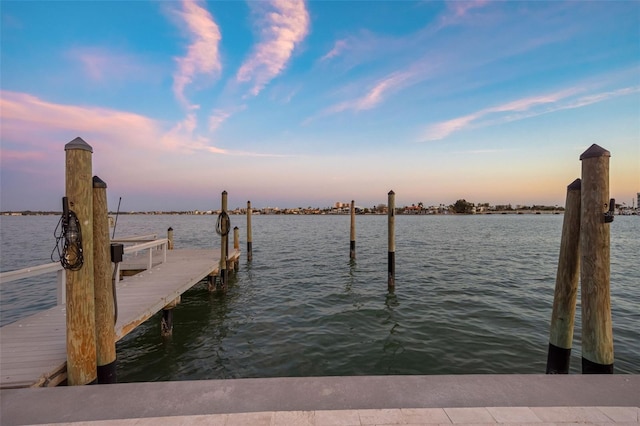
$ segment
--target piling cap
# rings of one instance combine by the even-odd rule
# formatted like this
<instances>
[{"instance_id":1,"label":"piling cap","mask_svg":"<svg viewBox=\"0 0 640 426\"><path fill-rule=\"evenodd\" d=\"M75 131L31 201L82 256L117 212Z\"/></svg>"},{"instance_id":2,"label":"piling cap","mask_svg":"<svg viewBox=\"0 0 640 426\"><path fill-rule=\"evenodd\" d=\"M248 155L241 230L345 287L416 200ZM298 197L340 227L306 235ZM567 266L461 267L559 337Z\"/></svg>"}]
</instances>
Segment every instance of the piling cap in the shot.
<instances>
[{"instance_id":1,"label":"piling cap","mask_svg":"<svg viewBox=\"0 0 640 426\"><path fill-rule=\"evenodd\" d=\"M590 148L589 148L580 156L580 160L587 159L587 158L604 157L610 157L611 155L609 151L603 148L596 144L592 144Z\"/></svg>"},{"instance_id":2,"label":"piling cap","mask_svg":"<svg viewBox=\"0 0 640 426\"><path fill-rule=\"evenodd\" d=\"M92 147L81 138L80 137L76 137L76 138L65 145L65 151L70 150L85 150L90 152L93 153L93 151Z\"/></svg>"},{"instance_id":3,"label":"piling cap","mask_svg":"<svg viewBox=\"0 0 640 426\"><path fill-rule=\"evenodd\" d=\"M97 176L93 176L93 188L102 188L106 189L107 188L107 184Z\"/></svg>"},{"instance_id":4,"label":"piling cap","mask_svg":"<svg viewBox=\"0 0 640 426\"><path fill-rule=\"evenodd\" d=\"M567 186L567 190L580 190L581 188L581 180L582 179L578 178L577 179Z\"/></svg>"},{"instance_id":5,"label":"piling cap","mask_svg":"<svg viewBox=\"0 0 640 426\"><path fill-rule=\"evenodd\" d=\"M393 195L396 193L392 190L390 190L388 194L389 195Z\"/></svg>"}]
</instances>

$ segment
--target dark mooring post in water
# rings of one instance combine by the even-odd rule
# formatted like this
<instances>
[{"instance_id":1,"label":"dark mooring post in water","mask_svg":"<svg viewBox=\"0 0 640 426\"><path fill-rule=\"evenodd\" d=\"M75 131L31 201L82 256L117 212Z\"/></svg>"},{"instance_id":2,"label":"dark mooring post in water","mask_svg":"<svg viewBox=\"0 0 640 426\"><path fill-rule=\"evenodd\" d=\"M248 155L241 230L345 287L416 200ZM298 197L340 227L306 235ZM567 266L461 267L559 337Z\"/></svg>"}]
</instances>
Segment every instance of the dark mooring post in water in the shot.
<instances>
[{"instance_id":1,"label":"dark mooring post in water","mask_svg":"<svg viewBox=\"0 0 640 426\"><path fill-rule=\"evenodd\" d=\"M251 202L247 200L247 209L246 213L247 217L247 231L246 229L247 237L247 261L252 261L252 230L251 223L252 211Z\"/></svg>"},{"instance_id":2,"label":"dark mooring post in water","mask_svg":"<svg viewBox=\"0 0 640 426\"><path fill-rule=\"evenodd\" d=\"M577 179L567 187L566 200L557 272L551 321L546 374L568 374L569 370L575 317L578 286L580 270L579 265L580 229L581 179Z\"/></svg>"},{"instance_id":3,"label":"dark mooring post in water","mask_svg":"<svg viewBox=\"0 0 640 426\"><path fill-rule=\"evenodd\" d=\"M388 290L393 291L395 287L395 194L392 189L388 194Z\"/></svg>"},{"instance_id":4,"label":"dark mooring post in water","mask_svg":"<svg viewBox=\"0 0 640 426\"><path fill-rule=\"evenodd\" d=\"M582 312L582 374L599 373L612 374L614 361L612 326L610 299L610 223L613 219L614 200L609 200L609 164L610 152L594 144L580 156L582 164L580 242L580 269Z\"/></svg>"},{"instance_id":5,"label":"dark mooring post in water","mask_svg":"<svg viewBox=\"0 0 640 426\"><path fill-rule=\"evenodd\" d=\"M66 336L67 358L67 385L81 385L95 383L97 379L95 315L93 231L93 216L92 147L79 137L65 145L66 162L65 183L69 214L69 225L66 236L69 248L63 255L67 264L77 264L66 271ZM77 223L79 229L75 229Z\"/></svg>"},{"instance_id":6,"label":"dark mooring post in water","mask_svg":"<svg viewBox=\"0 0 640 426\"><path fill-rule=\"evenodd\" d=\"M352 199L350 207L350 219L351 217L350 226L350 259L355 260L356 258L356 251L355 247L356 241L355 216L355 201Z\"/></svg>"},{"instance_id":7,"label":"dark mooring post in water","mask_svg":"<svg viewBox=\"0 0 640 426\"><path fill-rule=\"evenodd\" d=\"M228 275L227 262L228 236L230 224L227 212L227 192L226 190L222 192L221 207L221 212L219 216L217 230L219 235L221 235L221 249L219 269L220 284L222 289L226 289L228 281Z\"/></svg>"},{"instance_id":8,"label":"dark mooring post in water","mask_svg":"<svg viewBox=\"0 0 640 426\"><path fill-rule=\"evenodd\" d=\"M108 217L107 196L107 184L98 177L93 176L93 224L94 246L94 280L97 368L97 382L103 384L116 382L116 356L115 333L115 300L113 291Z\"/></svg>"}]
</instances>

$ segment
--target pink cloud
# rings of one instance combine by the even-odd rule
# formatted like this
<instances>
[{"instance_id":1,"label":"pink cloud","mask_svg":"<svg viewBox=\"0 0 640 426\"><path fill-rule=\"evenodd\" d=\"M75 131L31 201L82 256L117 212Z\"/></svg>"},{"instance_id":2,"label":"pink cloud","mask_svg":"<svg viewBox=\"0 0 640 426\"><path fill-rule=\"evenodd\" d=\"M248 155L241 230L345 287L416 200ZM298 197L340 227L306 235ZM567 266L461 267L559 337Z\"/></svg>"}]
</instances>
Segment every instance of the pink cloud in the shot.
<instances>
[{"instance_id":1,"label":"pink cloud","mask_svg":"<svg viewBox=\"0 0 640 426\"><path fill-rule=\"evenodd\" d=\"M58 104L42 100L32 95L14 92L2 91L0 101L0 120L3 131L3 140L25 148L25 150L48 150L51 143L80 135L99 142L107 149L115 151L120 147L130 153L139 152L159 151L189 153L199 150L218 153L227 152L211 146L209 139L193 136L196 125L196 119L193 113L188 114L186 118L168 130L166 124L138 114L105 108Z\"/></svg>"},{"instance_id":2,"label":"pink cloud","mask_svg":"<svg viewBox=\"0 0 640 426\"><path fill-rule=\"evenodd\" d=\"M194 108L187 99L184 93L187 86L192 83L199 74L214 76L220 73L222 67L220 59L218 46L221 39L221 34L218 26L209 12L196 0L182 0L182 10L174 11L175 16L180 17L180 23L184 26L190 40L186 56L175 59L178 65L174 78L173 90L176 97L188 110Z\"/></svg>"},{"instance_id":3,"label":"pink cloud","mask_svg":"<svg viewBox=\"0 0 640 426\"><path fill-rule=\"evenodd\" d=\"M303 0L272 0L267 3L258 2L249 4L264 12L264 18L259 22L261 39L251 55L242 65L238 71L236 77L237 81L243 83L251 82L252 86L250 93L255 96L274 78L283 71L295 48L307 35L309 28L309 15Z\"/></svg>"}]
</instances>

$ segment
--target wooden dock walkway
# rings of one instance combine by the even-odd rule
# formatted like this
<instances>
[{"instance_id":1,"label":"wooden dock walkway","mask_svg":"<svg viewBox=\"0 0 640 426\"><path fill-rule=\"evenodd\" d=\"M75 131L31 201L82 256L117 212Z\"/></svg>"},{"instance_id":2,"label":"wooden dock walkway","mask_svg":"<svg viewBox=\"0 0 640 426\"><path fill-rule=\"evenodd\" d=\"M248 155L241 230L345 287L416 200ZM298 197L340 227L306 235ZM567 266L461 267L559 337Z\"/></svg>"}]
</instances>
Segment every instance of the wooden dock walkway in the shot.
<instances>
[{"instance_id":1,"label":"wooden dock walkway","mask_svg":"<svg viewBox=\"0 0 640 426\"><path fill-rule=\"evenodd\" d=\"M65 305L58 305L0 328L0 388L40 387L55 386L66 380L66 330ZM115 327L116 341L121 339L145 321L175 300L183 293L208 276L218 274L220 255L220 249L182 249L166 251L166 262L160 263L153 261L151 268L132 276L126 276L117 284L118 318ZM228 257L230 266L239 259L240 251L231 249ZM140 263L141 256L123 262L124 269Z\"/></svg>"}]
</instances>

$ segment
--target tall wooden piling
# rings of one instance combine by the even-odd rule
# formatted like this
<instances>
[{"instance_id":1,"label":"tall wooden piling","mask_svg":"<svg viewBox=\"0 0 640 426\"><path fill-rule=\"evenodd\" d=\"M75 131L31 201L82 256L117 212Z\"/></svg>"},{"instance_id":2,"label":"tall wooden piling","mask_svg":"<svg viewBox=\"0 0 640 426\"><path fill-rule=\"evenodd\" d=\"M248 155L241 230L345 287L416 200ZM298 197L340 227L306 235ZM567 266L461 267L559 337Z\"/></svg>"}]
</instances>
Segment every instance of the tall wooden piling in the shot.
<instances>
[{"instance_id":1,"label":"tall wooden piling","mask_svg":"<svg viewBox=\"0 0 640 426\"><path fill-rule=\"evenodd\" d=\"M356 253L355 244L356 240L355 217L355 201L352 199L350 207L350 219L351 217L350 226L350 259L354 260L356 257Z\"/></svg>"},{"instance_id":2,"label":"tall wooden piling","mask_svg":"<svg viewBox=\"0 0 640 426\"><path fill-rule=\"evenodd\" d=\"M392 189L388 194L388 290L393 291L395 287L395 194Z\"/></svg>"},{"instance_id":3,"label":"tall wooden piling","mask_svg":"<svg viewBox=\"0 0 640 426\"><path fill-rule=\"evenodd\" d=\"M234 250L239 251L240 247L239 234L239 229L236 225L236 227L234 227ZM238 271L239 261L239 257L237 257L235 261L233 263L233 267L234 271Z\"/></svg>"},{"instance_id":4,"label":"tall wooden piling","mask_svg":"<svg viewBox=\"0 0 640 426\"><path fill-rule=\"evenodd\" d=\"M116 383L116 377L115 314L111 264L106 183L94 175L93 180L93 225L94 247L94 282L95 304L96 345L97 359L97 375L98 383Z\"/></svg>"},{"instance_id":5,"label":"tall wooden piling","mask_svg":"<svg viewBox=\"0 0 640 426\"><path fill-rule=\"evenodd\" d=\"M612 326L610 299L610 226L605 220L605 213L609 208L609 164L610 152L594 144L579 157L582 163L580 242L580 265L582 316L582 373L603 373L612 374L614 361Z\"/></svg>"},{"instance_id":6,"label":"tall wooden piling","mask_svg":"<svg viewBox=\"0 0 640 426\"><path fill-rule=\"evenodd\" d=\"M228 283L227 254L228 243L229 223L227 211L227 192L226 190L222 192L221 203L221 212L219 218L219 227L218 232L221 236L221 253L219 270L220 282L222 289L226 289L227 283Z\"/></svg>"},{"instance_id":7,"label":"tall wooden piling","mask_svg":"<svg viewBox=\"0 0 640 426\"><path fill-rule=\"evenodd\" d=\"M579 277L580 219L581 189L581 180L577 179L567 187L566 200L555 288L553 308L551 320L549 344L546 370L546 374L568 374L569 370L574 326Z\"/></svg>"},{"instance_id":8,"label":"tall wooden piling","mask_svg":"<svg viewBox=\"0 0 640 426\"><path fill-rule=\"evenodd\" d=\"M66 335L67 357L67 380L69 385L82 385L97 382L97 365L95 315L94 273L93 220L92 147L79 137L65 145L66 166L65 177L65 190L70 210L74 212L80 224L82 252L84 260L82 265L78 270L66 270Z\"/></svg>"},{"instance_id":9,"label":"tall wooden piling","mask_svg":"<svg viewBox=\"0 0 640 426\"><path fill-rule=\"evenodd\" d=\"M247 259L248 261L252 261L252 230L251 223L252 211L251 202L247 200L247 209L246 213L247 217Z\"/></svg>"},{"instance_id":10,"label":"tall wooden piling","mask_svg":"<svg viewBox=\"0 0 640 426\"><path fill-rule=\"evenodd\" d=\"M172 227L169 227L167 231L167 237L168 241L167 248L169 250L173 250L174 246L174 231Z\"/></svg>"}]
</instances>

